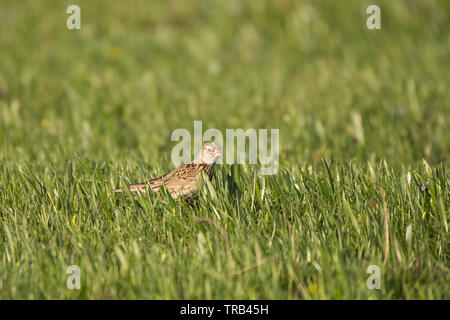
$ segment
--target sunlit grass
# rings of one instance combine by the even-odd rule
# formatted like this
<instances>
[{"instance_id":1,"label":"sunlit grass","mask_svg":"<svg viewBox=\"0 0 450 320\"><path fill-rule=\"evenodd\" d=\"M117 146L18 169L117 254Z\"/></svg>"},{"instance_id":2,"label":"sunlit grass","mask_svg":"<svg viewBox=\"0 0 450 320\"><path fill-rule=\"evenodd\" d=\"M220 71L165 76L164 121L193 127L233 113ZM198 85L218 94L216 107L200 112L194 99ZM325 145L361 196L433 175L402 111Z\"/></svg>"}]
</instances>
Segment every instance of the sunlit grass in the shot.
<instances>
[{"instance_id":1,"label":"sunlit grass","mask_svg":"<svg viewBox=\"0 0 450 320\"><path fill-rule=\"evenodd\" d=\"M449 160L449 42L448 1L381 1L382 29L374 32L365 28L366 1L240 1L128 1L80 1L83 29L71 32L65 28L66 6L73 2L40 0L17 2L0 1L0 281L0 298L58 298L167 299L171 298L376 299L448 299L449 257L448 217L450 197ZM260 176L259 166L221 165L212 181L206 181L195 205L171 201L166 196L133 199L129 193L113 194L110 189L162 174L175 168L170 159L172 131L180 127L192 131L194 120L203 120L203 128L280 129L280 169L275 176ZM381 290L368 290L366 269L371 265L380 265L382 278ZM81 290L68 290L66 268L77 264L81 270Z\"/></svg>"}]
</instances>

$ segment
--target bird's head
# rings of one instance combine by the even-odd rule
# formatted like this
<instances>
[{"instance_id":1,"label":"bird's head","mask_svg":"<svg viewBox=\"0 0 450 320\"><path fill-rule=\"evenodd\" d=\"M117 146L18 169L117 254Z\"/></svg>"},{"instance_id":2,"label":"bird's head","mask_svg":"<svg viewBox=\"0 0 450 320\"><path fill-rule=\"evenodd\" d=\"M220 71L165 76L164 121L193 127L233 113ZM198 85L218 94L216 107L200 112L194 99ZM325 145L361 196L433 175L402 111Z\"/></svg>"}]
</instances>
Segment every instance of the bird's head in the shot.
<instances>
[{"instance_id":1,"label":"bird's head","mask_svg":"<svg viewBox=\"0 0 450 320\"><path fill-rule=\"evenodd\" d=\"M197 157L194 162L197 163L201 163L212 164L216 162L222 155L222 151L220 146L217 144L213 142L206 142L202 147L201 151Z\"/></svg>"}]
</instances>

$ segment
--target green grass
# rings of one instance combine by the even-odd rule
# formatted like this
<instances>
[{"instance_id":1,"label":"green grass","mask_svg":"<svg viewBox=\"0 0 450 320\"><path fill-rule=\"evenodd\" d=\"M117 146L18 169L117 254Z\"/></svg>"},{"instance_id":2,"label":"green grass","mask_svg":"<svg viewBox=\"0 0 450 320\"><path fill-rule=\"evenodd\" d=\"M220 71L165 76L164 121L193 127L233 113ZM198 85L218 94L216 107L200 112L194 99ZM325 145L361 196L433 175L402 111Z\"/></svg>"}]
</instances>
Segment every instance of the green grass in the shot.
<instances>
[{"instance_id":1,"label":"green grass","mask_svg":"<svg viewBox=\"0 0 450 320\"><path fill-rule=\"evenodd\" d=\"M65 9L74 1L0 1L0 299L15 298L212 299L449 299L450 252L448 231L450 195L449 161L450 157L448 71L450 67L449 1L380 1L382 30L371 31L366 28L366 1L155 1L75 1L81 8L82 30L67 31ZM193 129L193 120L202 120L204 128L280 128L280 170L275 176L260 176L258 166L221 165L210 184L205 182L197 204L172 203L166 197L134 199L128 194L112 194L111 188L167 172L175 167L170 160L172 131L179 128ZM381 290L368 290L366 268L371 265L381 266ZM81 267L81 290L69 290L66 286L68 265Z\"/></svg>"}]
</instances>

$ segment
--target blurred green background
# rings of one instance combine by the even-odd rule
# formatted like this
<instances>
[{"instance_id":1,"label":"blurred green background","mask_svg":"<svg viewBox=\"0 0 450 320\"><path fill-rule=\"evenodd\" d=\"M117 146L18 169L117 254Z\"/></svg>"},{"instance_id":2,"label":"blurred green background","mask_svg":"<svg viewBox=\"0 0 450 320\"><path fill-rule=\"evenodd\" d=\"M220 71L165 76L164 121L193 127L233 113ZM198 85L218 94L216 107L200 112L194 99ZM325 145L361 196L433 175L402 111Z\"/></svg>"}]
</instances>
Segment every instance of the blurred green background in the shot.
<instances>
[{"instance_id":1,"label":"blurred green background","mask_svg":"<svg viewBox=\"0 0 450 320\"><path fill-rule=\"evenodd\" d=\"M98 1L0 0L0 298L40 298L261 299L448 299L449 258L448 209L450 203L449 154L450 2L446 0L344 1L236 1ZM112 195L110 189L173 170L170 154L175 142L170 141L172 131L181 127L192 131L194 120L203 120L203 128L280 129L280 172L275 176L261 177L252 166L221 166L212 183L203 188L197 206L150 199L132 201L128 195ZM371 264L382 266L382 290L366 289L366 267ZM82 290L66 289L66 266L78 264L82 271ZM72 4L81 6L81 30L66 29L67 7ZM366 29L367 7L377 3L381 9L381 30Z\"/></svg>"},{"instance_id":2,"label":"blurred green background","mask_svg":"<svg viewBox=\"0 0 450 320\"><path fill-rule=\"evenodd\" d=\"M450 142L448 131L449 121L449 1L375 1L381 8L381 30L367 30L365 8L374 1L207 1L2 1L0 7L0 131L0 158L36 160L40 163L59 162L62 154L69 159L74 152L93 159L135 160L140 157L149 162L156 162L169 153L175 143L170 141L170 133L177 128L193 129L193 120L203 120L203 128L280 128L281 164L317 162L323 154L339 159L386 160L391 164L413 163L425 158L431 163L448 162ZM81 30L68 30L66 8L74 2L81 7Z\"/></svg>"}]
</instances>

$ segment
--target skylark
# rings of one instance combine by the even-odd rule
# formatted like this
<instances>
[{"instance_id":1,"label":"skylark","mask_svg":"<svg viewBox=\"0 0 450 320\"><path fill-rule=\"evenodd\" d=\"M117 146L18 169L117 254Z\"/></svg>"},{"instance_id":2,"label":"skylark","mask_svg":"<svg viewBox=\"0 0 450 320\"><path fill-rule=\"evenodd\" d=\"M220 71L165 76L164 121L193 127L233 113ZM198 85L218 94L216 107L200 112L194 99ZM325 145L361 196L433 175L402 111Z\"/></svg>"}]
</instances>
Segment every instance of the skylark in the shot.
<instances>
[{"instance_id":1,"label":"skylark","mask_svg":"<svg viewBox=\"0 0 450 320\"><path fill-rule=\"evenodd\" d=\"M173 199L183 198L189 200L194 197L198 190L202 180L201 175L202 171L206 173L209 178L213 177L215 164L222 154L221 148L215 142L206 142L195 160L165 175L157 177L141 183L128 185L130 191L135 192L139 192L144 195L146 194L146 187L151 188L154 193L159 193L161 185L164 185L171 195ZM122 192L122 189L116 189L112 192Z\"/></svg>"}]
</instances>

